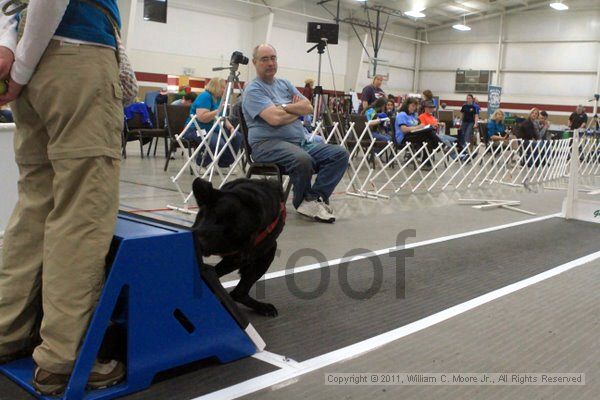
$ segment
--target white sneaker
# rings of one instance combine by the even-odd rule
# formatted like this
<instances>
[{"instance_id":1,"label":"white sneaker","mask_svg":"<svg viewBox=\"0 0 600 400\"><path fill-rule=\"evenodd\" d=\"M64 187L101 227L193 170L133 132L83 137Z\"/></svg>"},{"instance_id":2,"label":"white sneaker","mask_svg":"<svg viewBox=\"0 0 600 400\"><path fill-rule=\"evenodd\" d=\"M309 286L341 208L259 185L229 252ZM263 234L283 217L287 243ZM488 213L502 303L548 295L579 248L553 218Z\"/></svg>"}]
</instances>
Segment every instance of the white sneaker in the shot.
<instances>
[{"instance_id":1,"label":"white sneaker","mask_svg":"<svg viewBox=\"0 0 600 400\"><path fill-rule=\"evenodd\" d=\"M219 167L224 177L228 175L231 172L230 176L237 176L236 170L235 169L231 169L231 167Z\"/></svg>"},{"instance_id":2,"label":"white sneaker","mask_svg":"<svg viewBox=\"0 0 600 400\"><path fill-rule=\"evenodd\" d=\"M318 200L318 201L334 219L336 219L335 212L332 206L328 204L321 200Z\"/></svg>"},{"instance_id":3,"label":"white sneaker","mask_svg":"<svg viewBox=\"0 0 600 400\"><path fill-rule=\"evenodd\" d=\"M312 219L316 220L320 222L328 222L330 223L335 221L335 216L330 213L323 205L323 203L316 201L303 201L300 206L296 210L297 212Z\"/></svg>"}]
</instances>

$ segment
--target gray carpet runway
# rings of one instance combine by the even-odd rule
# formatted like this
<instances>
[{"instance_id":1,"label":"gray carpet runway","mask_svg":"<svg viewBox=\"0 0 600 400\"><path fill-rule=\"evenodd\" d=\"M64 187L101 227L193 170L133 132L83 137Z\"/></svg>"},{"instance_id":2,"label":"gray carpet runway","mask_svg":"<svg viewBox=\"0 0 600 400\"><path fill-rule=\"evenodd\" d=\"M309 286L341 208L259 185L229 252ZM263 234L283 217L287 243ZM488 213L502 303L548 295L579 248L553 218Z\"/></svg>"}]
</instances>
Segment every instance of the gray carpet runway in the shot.
<instances>
[{"instance_id":1,"label":"gray carpet runway","mask_svg":"<svg viewBox=\"0 0 600 400\"><path fill-rule=\"evenodd\" d=\"M278 318L266 318L249 314L251 321L266 342L268 351L287 356L297 361L303 361L358 342L402 326L492 291L535 275L575 259L599 251L600 247L596 241L600 229L598 225L556 218L552 219L397 252L329 268L310 271L269 280L261 284L259 297L276 305L279 311ZM159 381L148 390L128 397L132 399L191 399L271 371L277 368L255 359L247 359L232 364L218 365L204 363L178 370L175 377ZM0 399L20 400L31 398L3 377L0 380ZM306 264L315 261L303 259Z\"/></svg>"}]
</instances>

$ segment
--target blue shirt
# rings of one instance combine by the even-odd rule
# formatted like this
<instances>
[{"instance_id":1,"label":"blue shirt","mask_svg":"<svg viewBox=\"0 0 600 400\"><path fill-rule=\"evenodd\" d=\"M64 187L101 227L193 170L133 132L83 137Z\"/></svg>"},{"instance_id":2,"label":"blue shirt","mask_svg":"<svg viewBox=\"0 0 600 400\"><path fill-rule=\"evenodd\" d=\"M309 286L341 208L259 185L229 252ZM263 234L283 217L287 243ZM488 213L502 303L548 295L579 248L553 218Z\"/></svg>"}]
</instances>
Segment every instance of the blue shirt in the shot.
<instances>
[{"instance_id":1,"label":"blue shirt","mask_svg":"<svg viewBox=\"0 0 600 400\"><path fill-rule=\"evenodd\" d=\"M495 135L501 135L501 136L505 134L505 128L503 124L494 120L489 120L487 125L488 129L487 135L488 137L489 138Z\"/></svg>"},{"instance_id":2,"label":"blue shirt","mask_svg":"<svg viewBox=\"0 0 600 400\"><path fill-rule=\"evenodd\" d=\"M275 78L272 84L267 83L256 77L246 88L243 95L242 106L244 117L248 127L249 133L249 144L253 145L262 141L273 139L282 140L293 143L300 144L305 140L302 122L298 119L289 124L278 126L270 126L259 114L270 106L291 103L294 95L298 96L303 99L305 98L289 81Z\"/></svg>"},{"instance_id":3,"label":"blue shirt","mask_svg":"<svg viewBox=\"0 0 600 400\"><path fill-rule=\"evenodd\" d=\"M412 114L408 114L405 112L401 112L396 116L395 125L395 131L396 143L401 144L404 138L404 134L400 127L404 125L410 127L419 125L418 115L416 113Z\"/></svg>"},{"instance_id":4,"label":"blue shirt","mask_svg":"<svg viewBox=\"0 0 600 400\"><path fill-rule=\"evenodd\" d=\"M198 95L190 107L190 115L196 115L197 109L207 109L212 112L220 107L221 99L215 99L210 92L205 91ZM208 132L212 127L214 123L214 120L206 123L201 122L197 119L198 124L202 130L203 129ZM186 125L190 121L191 117L186 120ZM214 130L217 132L218 127Z\"/></svg>"},{"instance_id":5,"label":"blue shirt","mask_svg":"<svg viewBox=\"0 0 600 400\"><path fill-rule=\"evenodd\" d=\"M116 47L113 27L103 11L92 5L78 0L71 0L55 33L55 35ZM108 11L119 27L121 25L119 11L116 0L94 0L95 2Z\"/></svg>"}]
</instances>

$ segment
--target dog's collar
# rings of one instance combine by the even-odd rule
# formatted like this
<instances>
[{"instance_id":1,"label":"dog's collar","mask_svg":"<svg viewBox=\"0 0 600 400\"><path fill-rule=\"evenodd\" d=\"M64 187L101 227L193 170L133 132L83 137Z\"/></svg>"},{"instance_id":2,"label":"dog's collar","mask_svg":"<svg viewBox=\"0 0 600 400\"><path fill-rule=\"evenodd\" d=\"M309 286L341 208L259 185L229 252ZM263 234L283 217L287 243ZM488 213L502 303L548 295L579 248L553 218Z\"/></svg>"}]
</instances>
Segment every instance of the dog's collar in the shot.
<instances>
[{"instance_id":1,"label":"dog's collar","mask_svg":"<svg viewBox=\"0 0 600 400\"><path fill-rule=\"evenodd\" d=\"M254 243L255 246L261 243L276 227L281 220L285 221L286 217L286 210L285 203L281 201L280 205L280 209L278 214L274 221L256 236Z\"/></svg>"}]
</instances>

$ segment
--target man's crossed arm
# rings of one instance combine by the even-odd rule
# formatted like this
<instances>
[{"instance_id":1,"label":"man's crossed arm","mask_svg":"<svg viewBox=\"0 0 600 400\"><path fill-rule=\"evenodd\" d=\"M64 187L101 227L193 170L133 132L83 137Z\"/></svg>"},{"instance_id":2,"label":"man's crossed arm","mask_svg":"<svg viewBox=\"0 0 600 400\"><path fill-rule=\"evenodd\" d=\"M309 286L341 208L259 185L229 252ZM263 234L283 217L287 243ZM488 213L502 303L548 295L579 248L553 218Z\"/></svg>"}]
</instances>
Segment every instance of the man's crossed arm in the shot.
<instances>
[{"instance_id":1,"label":"man's crossed arm","mask_svg":"<svg viewBox=\"0 0 600 400\"><path fill-rule=\"evenodd\" d=\"M259 115L271 126L280 126L289 124L297 120L299 116L311 114L313 111L313 107L307 99L294 95L291 103L284 105L272 105L264 109Z\"/></svg>"}]
</instances>

